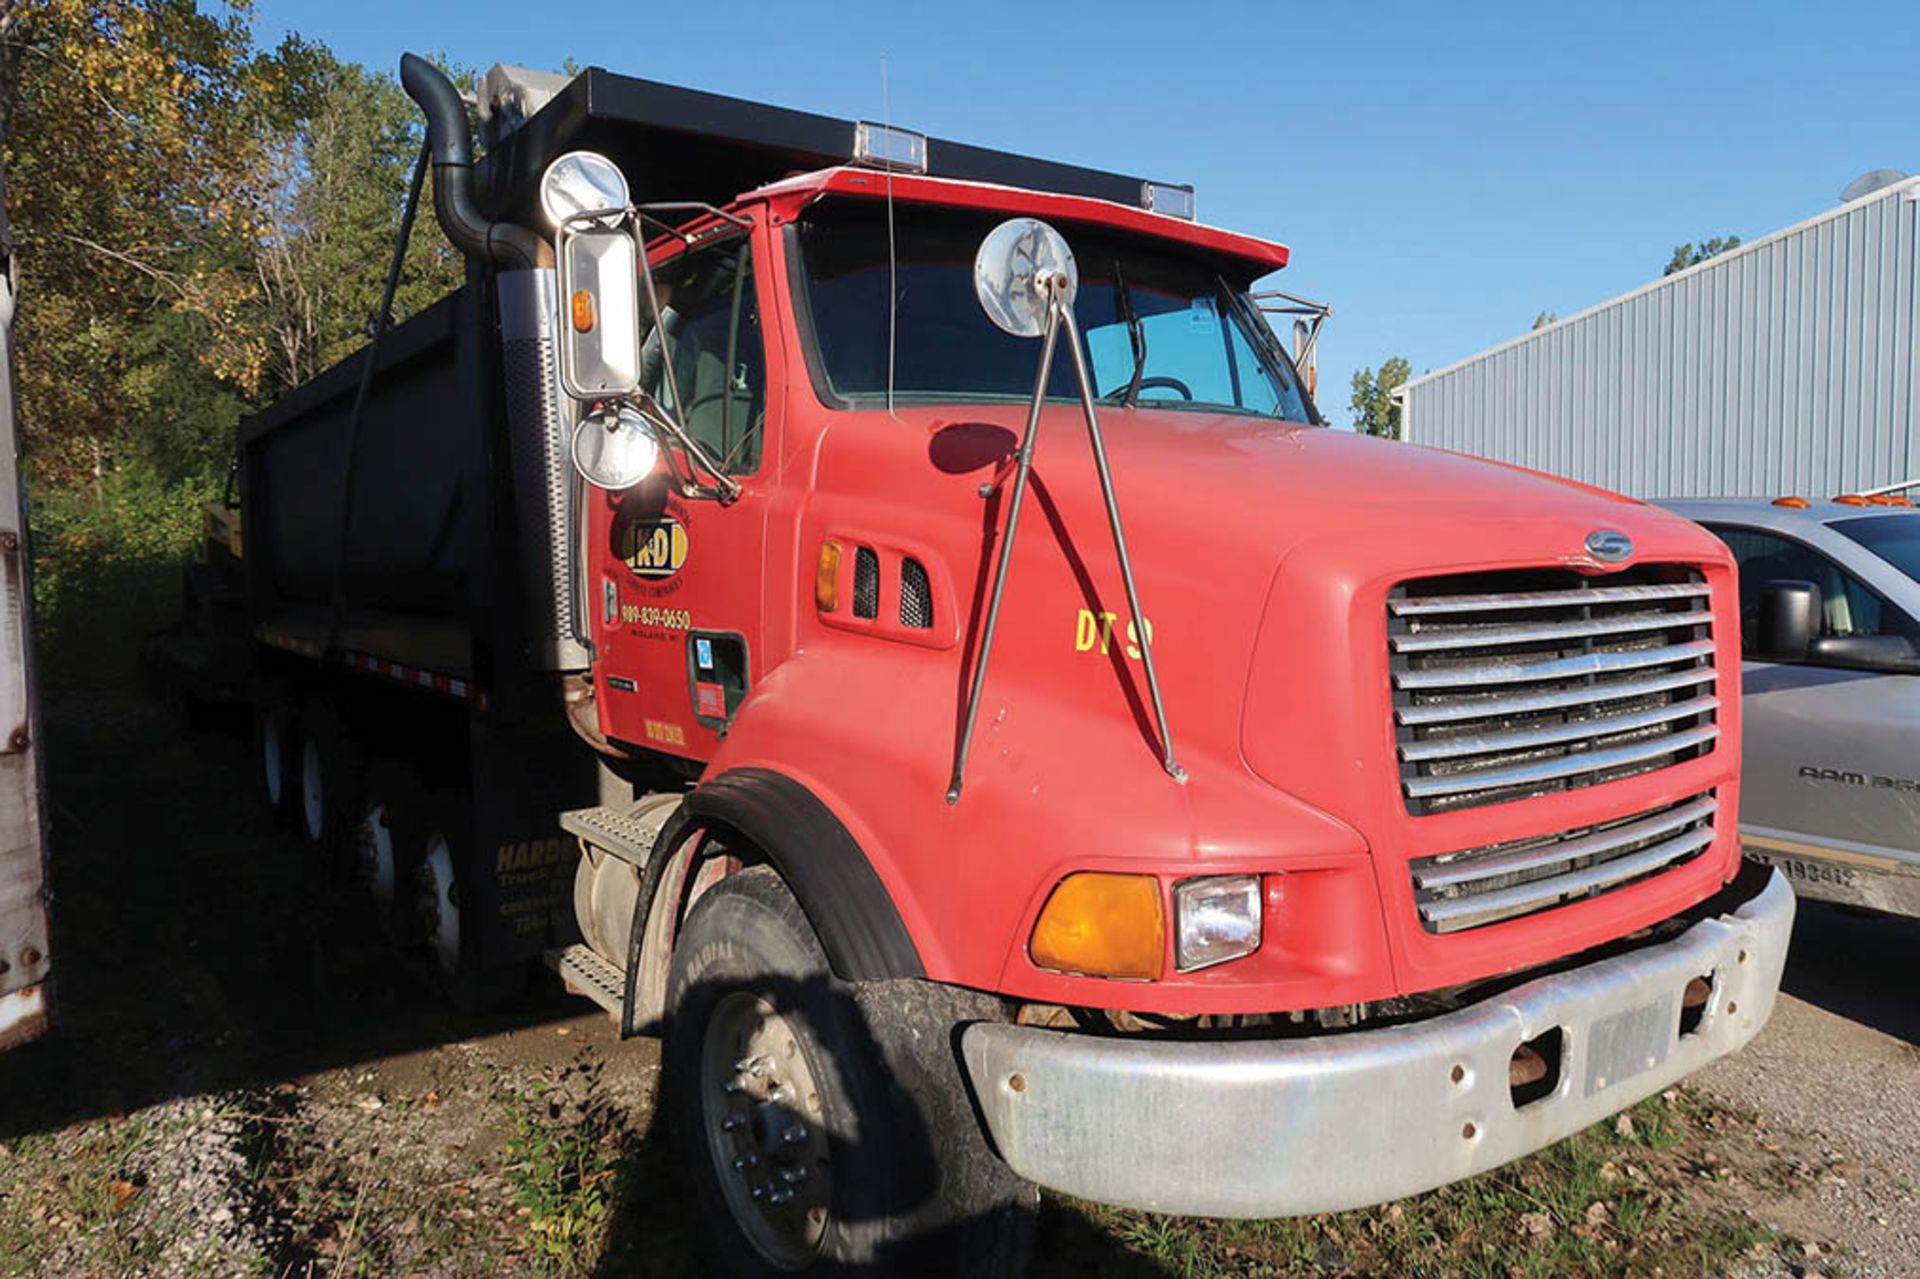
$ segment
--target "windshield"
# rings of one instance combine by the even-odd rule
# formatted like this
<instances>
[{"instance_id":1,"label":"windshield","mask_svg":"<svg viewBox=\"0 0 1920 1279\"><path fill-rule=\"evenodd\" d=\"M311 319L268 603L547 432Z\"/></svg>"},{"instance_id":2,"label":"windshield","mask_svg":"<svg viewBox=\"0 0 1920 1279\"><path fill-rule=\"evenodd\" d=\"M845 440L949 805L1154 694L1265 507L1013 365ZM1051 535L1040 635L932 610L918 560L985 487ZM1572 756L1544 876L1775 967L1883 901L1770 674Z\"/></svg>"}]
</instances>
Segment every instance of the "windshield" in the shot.
<instances>
[{"instance_id":1,"label":"windshield","mask_svg":"<svg viewBox=\"0 0 1920 1279\"><path fill-rule=\"evenodd\" d=\"M1920 513L1902 513L1853 518L1833 522L1830 526L1887 562L1915 581L1920 583Z\"/></svg>"},{"instance_id":2,"label":"windshield","mask_svg":"<svg viewBox=\"0 0 1920 1279\"><path fill-rule=\"evenodd\" d=\"M1079 287L1074 308L1097 395L1108 402L1245 414L1313 423L1310 399L1265 323L1208 261L1172 244L1071 224L1063 230L1078 262ZM897 207L894 234L898 304L894 337L894 395L900 403L1030 399L1041 344L1005 334L991 323L975 299L972 267L978 244L1003 215L904 205ZM816 376L831 399L858 404L883 402L887 393L889 259L885 204L844 201L817 207L797 230L805 282L802 310L810 328ZM1047 384L1049 397L1077 397L1070 361L1061 354Z\"/></svg>"}]
</instances>

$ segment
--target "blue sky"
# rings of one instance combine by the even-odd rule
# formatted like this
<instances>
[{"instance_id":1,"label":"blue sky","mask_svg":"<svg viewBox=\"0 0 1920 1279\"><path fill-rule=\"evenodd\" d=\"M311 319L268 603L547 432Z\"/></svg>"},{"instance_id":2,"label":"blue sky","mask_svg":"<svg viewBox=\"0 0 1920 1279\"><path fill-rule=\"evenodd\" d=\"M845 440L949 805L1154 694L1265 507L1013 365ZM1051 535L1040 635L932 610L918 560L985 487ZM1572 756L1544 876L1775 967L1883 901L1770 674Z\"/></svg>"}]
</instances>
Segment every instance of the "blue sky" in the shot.
<instances>
[{"instance_id":1,"label":"blue sky","mask_svg":"<svg viewBox=\"0 0 1920 1279\"><path fill-rule=\"evenodd\" d=\"M1675 243L1731 233L1752 239L1832 206L1846 182L1871 167L1920 171L1920 5L1906 4L1221 4L1190 0L1143 3L913 3L509 4L501 0L255 0L262 42L294 29L357 61L393 68L402 50L432 51L478 69L499 61L558 68L566 58L660 80L848 117L880 118L884 55L894 122L929 134L1197 185L1202 220L1291 244L1294 263L1269 282L1335 305L1321 356L1321 406L1344 425L1351 372L1399 353L1424 372L1523 332L1542 309L1566 315L1657 277Z\"/></svg>"}]
</instances>

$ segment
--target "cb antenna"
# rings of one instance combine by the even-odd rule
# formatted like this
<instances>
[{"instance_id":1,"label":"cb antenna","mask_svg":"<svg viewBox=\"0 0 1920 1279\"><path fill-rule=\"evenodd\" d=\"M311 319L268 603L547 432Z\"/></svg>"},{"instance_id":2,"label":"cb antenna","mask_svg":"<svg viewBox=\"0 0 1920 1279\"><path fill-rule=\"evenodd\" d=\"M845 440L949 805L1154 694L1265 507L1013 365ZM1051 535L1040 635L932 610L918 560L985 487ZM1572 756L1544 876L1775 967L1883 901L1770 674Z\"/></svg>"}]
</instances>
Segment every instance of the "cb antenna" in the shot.
<instances>
[{"instance_id":1,"label":"cb antenna","mask_svg":"<svg viewBox=\"0 0 1920 1279\"><path fill-rule=\"evenodd\" d=\"M890 163L886 168L885 193L888 252L888 339L886 405L889 417L897 420L895 409L895 381L897 340L897 261L893 194L892 167ZM883 124L891 134L890 98L887 56L883 53L880 59L882 90Z\"/></svg>"}]
</instances>

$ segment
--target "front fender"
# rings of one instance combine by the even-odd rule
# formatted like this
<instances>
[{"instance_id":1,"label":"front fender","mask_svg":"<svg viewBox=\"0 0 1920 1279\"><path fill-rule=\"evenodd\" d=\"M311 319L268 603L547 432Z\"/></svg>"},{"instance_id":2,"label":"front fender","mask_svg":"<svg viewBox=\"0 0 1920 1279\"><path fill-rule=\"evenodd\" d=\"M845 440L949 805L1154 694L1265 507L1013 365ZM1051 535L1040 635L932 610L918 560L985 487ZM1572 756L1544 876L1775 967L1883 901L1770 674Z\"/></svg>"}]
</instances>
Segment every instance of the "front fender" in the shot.
<instances>
[{"instance_id":1,"label":"front fender","mask_svg":"<svg viewBox=\"0 0 1920 1279\"><path fill-rule=\"evenodd\" d=\"M712 775L686 797L685 812L702 827L737 832L764 854L793 892L820 939L834 972L847 980L868 981L926 976L920 957L887 890L861 848L838 817L802 783L769 768L745 766Z\"/></svg>"}]
</instances>

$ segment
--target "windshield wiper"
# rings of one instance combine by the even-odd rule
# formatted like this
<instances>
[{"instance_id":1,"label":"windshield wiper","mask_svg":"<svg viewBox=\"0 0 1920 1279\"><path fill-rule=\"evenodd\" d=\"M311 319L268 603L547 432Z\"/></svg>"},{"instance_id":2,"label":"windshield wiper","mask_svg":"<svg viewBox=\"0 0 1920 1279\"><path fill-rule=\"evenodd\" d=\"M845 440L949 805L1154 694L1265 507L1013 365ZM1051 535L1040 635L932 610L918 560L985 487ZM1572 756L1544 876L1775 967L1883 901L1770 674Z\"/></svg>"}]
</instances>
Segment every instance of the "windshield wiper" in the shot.
<instances>
[{"instance_id":1,"label":"windshield wiper","mask_svg":"<svg viewBox=\"0 0 1920 1279\"><path fill-rule=\"evenodd\" d=\"M1117 258L1114 263L1114 293L1115 303L1126 326L1133 358L1133 365L1129 383L1120 398L1122 405L1131 407L1135 404L1143 377L1147 351L1144 327L1132 304L1130 291Z\"/></svg>"}]
</instances>

